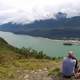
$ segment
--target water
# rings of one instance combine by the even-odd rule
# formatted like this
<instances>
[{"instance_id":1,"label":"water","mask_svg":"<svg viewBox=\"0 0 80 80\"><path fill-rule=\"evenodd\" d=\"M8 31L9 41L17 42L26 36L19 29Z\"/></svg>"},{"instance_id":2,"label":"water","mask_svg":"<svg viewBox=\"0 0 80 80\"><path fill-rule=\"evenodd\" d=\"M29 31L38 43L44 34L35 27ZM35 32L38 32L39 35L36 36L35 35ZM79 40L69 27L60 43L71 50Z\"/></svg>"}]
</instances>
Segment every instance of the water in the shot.
<instances>
[{"instance_id":1,"label":"water","mask_svg":"<svg viewBox=\"0 0 80 80\"><path fill-rule=\"evenodd\" d=\"M0 37L4 38L8 43L14 46L19 48L23 47L27 48L31 48L35 49L39 51L43 51L44 53L50 56L55 56L53 57L57 56L55 57L62 56L66 56L68 51L72 51L70 50L74 51L75 55L79 58L77 59L80 59L80 45L76 45L68 46L63 45L63 40L54 40L46 38L36 37L34 37L26 35L18 35L8 32L4 32L0 31Z\"/></svg>"}]
</instances>

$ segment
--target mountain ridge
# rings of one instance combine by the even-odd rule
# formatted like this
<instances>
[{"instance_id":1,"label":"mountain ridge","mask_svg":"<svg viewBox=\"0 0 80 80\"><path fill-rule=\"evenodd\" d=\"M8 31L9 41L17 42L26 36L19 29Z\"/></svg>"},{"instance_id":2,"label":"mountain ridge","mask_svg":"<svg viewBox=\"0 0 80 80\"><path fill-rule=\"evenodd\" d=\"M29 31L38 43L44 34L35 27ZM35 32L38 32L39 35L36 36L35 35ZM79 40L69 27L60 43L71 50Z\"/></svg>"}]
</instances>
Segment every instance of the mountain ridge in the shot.
<instances>
[{"instance_id":1,"label":"mountain ridge","mask_svg":"<svg viewBox=\"0 0 80 80\"><path fill-rule=\"evenodd\" d=\"M1 31L5 31L12 32L16 34L25 34L33 36L37 36L51 38L59 38L57 37L61 38L65 38L64 37L68 38L73 37L71 38L76 38L80 37L79 34L80 36L80 16L74 16L76 17L67 18L66 16L58 17L61 15L65 15L60 13L59 13L56 18L57 19L52 19L44 20L36 21L32 23L28 24L23 24L25 25L19 24L12 24L11 22L6 24L0 25L0 29Z\"/></svg>"}]
</instances>

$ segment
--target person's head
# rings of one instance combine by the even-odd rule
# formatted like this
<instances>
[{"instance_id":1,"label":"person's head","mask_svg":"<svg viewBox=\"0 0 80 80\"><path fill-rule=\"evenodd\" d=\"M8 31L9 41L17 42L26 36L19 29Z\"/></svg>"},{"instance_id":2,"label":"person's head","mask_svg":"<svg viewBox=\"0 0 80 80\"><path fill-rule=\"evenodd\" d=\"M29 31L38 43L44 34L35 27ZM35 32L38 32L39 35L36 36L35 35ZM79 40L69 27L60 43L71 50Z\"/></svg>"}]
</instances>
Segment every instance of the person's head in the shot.
<instances>
[{"instance_id":1,"label":"person's head","mask_svg":"<svg viewBox=\"0 0 80 80\"><path fill-rule=\"evenodd\" d=\"M75 57L74 53L72 52L74 51L69 51L68 54L68 58L70 58L74 59Z\"/></svg>"}]
</instances>

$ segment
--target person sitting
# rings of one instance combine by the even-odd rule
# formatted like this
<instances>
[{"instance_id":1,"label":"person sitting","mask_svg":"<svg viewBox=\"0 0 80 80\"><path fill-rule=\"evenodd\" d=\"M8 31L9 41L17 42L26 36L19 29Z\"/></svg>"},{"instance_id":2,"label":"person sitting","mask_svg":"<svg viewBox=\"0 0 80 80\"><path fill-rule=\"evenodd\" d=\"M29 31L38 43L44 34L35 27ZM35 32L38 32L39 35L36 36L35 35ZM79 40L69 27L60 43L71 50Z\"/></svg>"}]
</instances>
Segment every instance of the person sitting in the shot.
<instances>
[{"instance_id":1,"label":"person sitting","mask_svg":"<svg viewBox=\"0 0 80 80\"><path fill-rule=\"evenodd\" d=\"M62 73L63 77L67 78L71 78L75 73L75 68L77 65L77 60L74 56L73 52L71 51L69 51L68 56L65 58L64 59L62 65Z\"/></svg>"},{"instance_id":2,"label":"person sitting","mask_svg":"<svg viewBox=\"0 0 80 80\"><path fill-rule=\"evenodd\" d=\"M75 69L75 73L77 73L79 69L78 61L76 57L75 57L73 54L72 59L75 59L76 60Z\"/></svg>"}]
</instances>

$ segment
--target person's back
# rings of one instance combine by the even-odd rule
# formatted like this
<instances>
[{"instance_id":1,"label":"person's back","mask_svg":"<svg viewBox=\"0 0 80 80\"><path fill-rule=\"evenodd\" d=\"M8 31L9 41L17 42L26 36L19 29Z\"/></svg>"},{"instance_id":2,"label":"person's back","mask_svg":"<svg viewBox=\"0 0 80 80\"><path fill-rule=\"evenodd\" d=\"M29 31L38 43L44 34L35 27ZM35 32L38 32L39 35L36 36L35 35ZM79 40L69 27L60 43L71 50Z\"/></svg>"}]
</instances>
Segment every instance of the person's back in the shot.
<instances>
[{"instance_id":1,"label":"person's back","mask_svg":"<svg viewBox=\"0 0 80 80\"><path fill-rule=\"evenodd\" d=\"M65 58L63 62L62 71L62 72L64 76L72 76L74 72L76 61L76 60L69 58Z\"/></svg>"}]
</instances>

